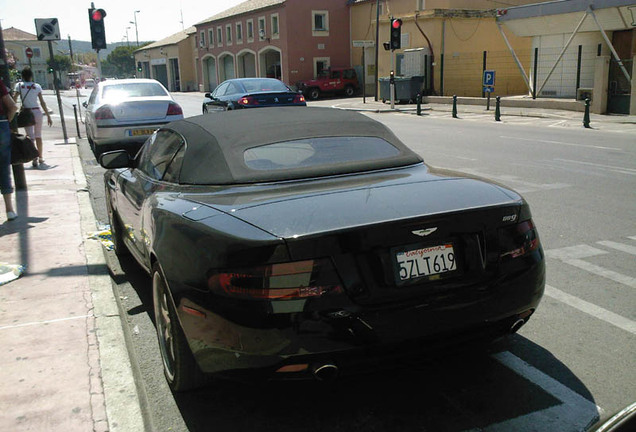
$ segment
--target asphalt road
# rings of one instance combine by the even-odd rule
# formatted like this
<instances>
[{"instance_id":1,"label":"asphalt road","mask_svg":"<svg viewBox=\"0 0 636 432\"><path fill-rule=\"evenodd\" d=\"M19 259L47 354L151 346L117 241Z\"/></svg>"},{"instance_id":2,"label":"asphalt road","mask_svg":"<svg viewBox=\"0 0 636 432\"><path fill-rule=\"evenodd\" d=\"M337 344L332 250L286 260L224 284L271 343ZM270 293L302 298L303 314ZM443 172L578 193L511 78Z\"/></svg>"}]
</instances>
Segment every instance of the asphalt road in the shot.
<instances>
[{"instance_id":1,"label":"asphalt road","mask_svg":"<svg viewBox=\"0 0 636 432\"><path fill-rule=\"evenodd\" d=\"M521 192L530 203L548 259L548 286L541 306L527 325L507 343L496 345L491 354L475 353L430 360L413 359L392 370L342 380L328 387L315 382L260 385L225 383L187 394L171 394L163 378L153 322L149 278L130 260L117 261L112 253L107 253L116 290L126 310L141 379L140 387L147 397L146 412L154 430L303 431L449 431L485 430L583 431L600 418L604 419L636 400L636 266L636 133L563 128L553 121L532 118L499 123L482 119L458 120L436 115L379 114L371 116L386 124L431 165L464 171L494 179ZM101 168L97 166L84 139L79 144L97 219L106 223ZM200 94L187 94L175 96L187 116L200 113Z\"/></svg>"}]
</instances>

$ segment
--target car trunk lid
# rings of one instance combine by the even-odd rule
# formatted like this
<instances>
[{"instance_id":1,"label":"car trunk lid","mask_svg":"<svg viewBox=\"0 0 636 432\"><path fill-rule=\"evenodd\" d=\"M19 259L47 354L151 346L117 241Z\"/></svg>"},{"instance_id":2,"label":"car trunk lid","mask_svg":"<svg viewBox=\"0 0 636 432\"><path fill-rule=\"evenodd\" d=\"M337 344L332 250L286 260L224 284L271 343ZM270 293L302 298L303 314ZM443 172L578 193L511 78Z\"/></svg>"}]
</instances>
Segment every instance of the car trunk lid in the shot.
<instances>
[{"instance_id":1,"label":"car trunk lid","mask_svg":"<svg viewBox=\"0 0 636 432\"><path fill-rule=\"evenodd\" d=\"M115 119L120 122L126 122L142 120L159 120L165 118L168 109L169 101L164 98L135 98L119 104L111 104L110 107Z\"/></svg>"}]
</instances>

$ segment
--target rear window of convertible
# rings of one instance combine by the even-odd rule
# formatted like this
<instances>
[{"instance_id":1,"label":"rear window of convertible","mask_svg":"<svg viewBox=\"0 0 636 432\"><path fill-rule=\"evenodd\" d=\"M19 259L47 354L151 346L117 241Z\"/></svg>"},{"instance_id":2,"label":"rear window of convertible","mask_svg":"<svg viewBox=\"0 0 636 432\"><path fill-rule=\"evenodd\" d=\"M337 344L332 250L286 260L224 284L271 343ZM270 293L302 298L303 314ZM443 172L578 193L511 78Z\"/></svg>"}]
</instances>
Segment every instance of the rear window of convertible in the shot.
<instances>
[{"instance_id":1,"label":"rear window of convertible","mask_svg":"<svg viewBox=\"0 0 636 432\"><path fill-rule=\"evenodd\" d=\"M244 151L244 161L247 167L254 170L290 170L302 168L316 168L351 163L370 161L395 157L400 153L398 149L384 139L376 137L324 137L304 139L274 143L250 148Z\"/></svg>"}]
</instances>

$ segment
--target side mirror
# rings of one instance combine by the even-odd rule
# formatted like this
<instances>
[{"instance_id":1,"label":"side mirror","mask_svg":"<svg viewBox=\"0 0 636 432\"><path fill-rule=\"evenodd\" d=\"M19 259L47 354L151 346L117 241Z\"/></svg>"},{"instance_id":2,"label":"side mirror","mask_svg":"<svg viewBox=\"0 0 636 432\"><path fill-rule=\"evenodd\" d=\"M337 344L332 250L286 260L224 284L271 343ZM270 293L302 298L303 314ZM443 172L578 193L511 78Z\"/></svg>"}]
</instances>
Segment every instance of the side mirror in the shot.
<instances>
[{"instance_id":1,"label":"side mirror","mask_svg":"<svg viewBox=\"0 0 636 432\"><path fill-rule=\"evenodd\" d=\"M82 104L83 107L86 108L88 107L88 102L86 101L85 100Z\"/></svg>"},{"instance_id":2,"label":"side mirror","mask_svg":"<svg viewBox=\"0 0 636 432\"><path fill-rule=\"evenodd\" d=\"M134 164L134 159L131 158L129 154L126 150L117 150L104 153L99 157L99 162L102 167L108 169L128 168L132 168Z\"/></svg>"},{"instance_id":3,"label":"side mirror","mask_svg":"<svg viewBox=\"0 0 636 432\"><path fill-rule=\"evenodd\" d=\"M212 98L211 93L208 92L203 95L207 98L213 99Z\"/></svg>"}]
</instances>

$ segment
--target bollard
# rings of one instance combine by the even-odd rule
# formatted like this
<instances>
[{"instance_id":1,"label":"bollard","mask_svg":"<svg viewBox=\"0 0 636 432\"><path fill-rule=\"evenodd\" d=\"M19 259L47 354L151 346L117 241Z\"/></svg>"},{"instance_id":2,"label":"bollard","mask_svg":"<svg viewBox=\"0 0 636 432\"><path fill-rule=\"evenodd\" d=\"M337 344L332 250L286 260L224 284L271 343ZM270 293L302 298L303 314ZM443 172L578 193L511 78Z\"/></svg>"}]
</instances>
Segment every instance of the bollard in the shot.
<instances>
[{"instance_id":1,"label":"bollard","mask_svg":"<svg viewBox=\"0 0 636 432\"><path fill-rule=\"evenodd\" d=\"M585 102L585 111L583 120L583 124L585 128L591 128L590 123L590 99L586 97Z\"/></svg>"},{"instance_id":2,"label":"bollard","mask_svg":"<svg viewBox=\"0 0 636 432\"><path fill-rule=\"evenodd\" d=\"M78 119L77 107L74 103L73 106L74 112L76 127L78 139L82 139L81 135L80 130Z\"/></svg>"},{"instance_id":3,"label":"bollard","mask_svg":"<svg viewBox=\"0 0 636 432\"><path fill-rule=\"evenodd\" d=\"M457 96L455 95L453 95L453 99L452 116L454 118L458 118L457 115Z\"/></svg>"},{"instance_id":4,"label":"bollard","mask_svg":"<svg viewBox=\"0 0 636 432\"><path fill-rule=\"evenodd\" d=\"M422 98L420 93L417 93L416 97L417 111L417 116L421 116L421 102Z\"/></svg>"},{"instance_id":5,"label":"bollard","mask_svg":"<svg viewBox=\"0 0 636 432\"><path fill-rule=\"evenodd\" d=\"M23 191L27 190L27 185L25 173L24 166L23 164L13 164L12 167L14 182L16 191Z\"/></svg>"},{"instance_id":6,"label":"bollard","mask_svg":"<svg viewBox=\"0 0 636 432\"><path fill-rule=\"evenodd\" d=\"M497 95L496 100L495 117L495 121L500 121L500 97L498 96Z\"/></svg>"}]
</instances>

